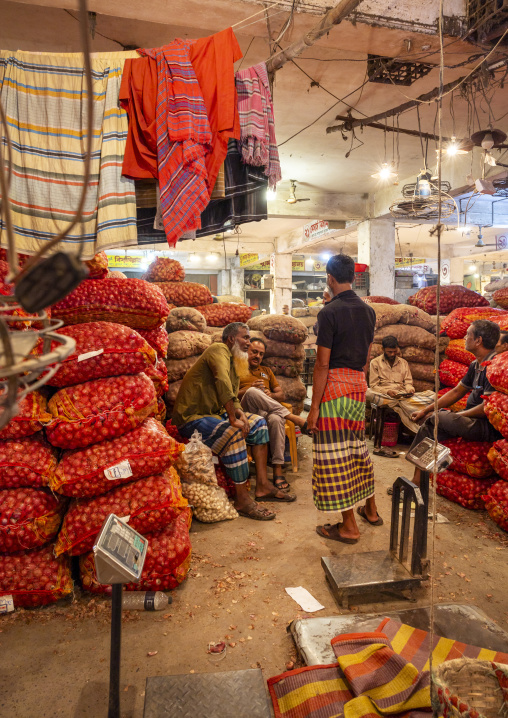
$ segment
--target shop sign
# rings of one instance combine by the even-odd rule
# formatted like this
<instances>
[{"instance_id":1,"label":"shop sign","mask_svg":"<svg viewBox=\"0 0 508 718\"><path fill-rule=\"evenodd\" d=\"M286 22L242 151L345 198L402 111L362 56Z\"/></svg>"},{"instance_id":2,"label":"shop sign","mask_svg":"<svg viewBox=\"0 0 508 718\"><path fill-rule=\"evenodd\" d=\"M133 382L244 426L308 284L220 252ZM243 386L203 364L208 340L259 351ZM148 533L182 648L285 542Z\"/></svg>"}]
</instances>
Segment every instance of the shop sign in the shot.
<instances>
[{"instance_id":1,"label":"shop sign","mask_svg":"<svg viewBox=\"0 0 508 718\"><path fill-rule=\"evenodd\" d=\"M256 264L259 258L259 254L240 254L240 267L243 267L249 265ZM258 268L255 266L251 267L254 268Z\"/></svg>"},{"instance_id":2,"label":"shop sign","mask_svg":"<svg viewBox=\"0 0 508 718\"><path fill-rule=\"evenodd\" d=\"M410 270L415 268L415 265L423 265L427 262L425 258L406 257L402 258L395 258L395 269L408 269Z\"/></svg>"},{"instance_id":3,"label":"shop sign","mask_svg":"<svg viewBox=\"0 0 508 718\"><path fill-rule=\"evenodd\" d=\"M305 261L304 257L293 257L292 260L292 271L295 272L301 272L305 271Z\"/></svg>"},{"instance_id":4,"label":"shop sign","mask_svg":"<svg viewBox=\"0 0 508 718\"><path fill-rule=\"evenodd\" d=\"M496 235L496 250L507 250L508 248L508 235Z\"/></svg>"},{"instance_id":5,"label":"shop sign","mask_svg":"<svg viewBox=\"0 0 508 718\"><path fill-rule=\"evenodd\" d=\"M109 268L142 269L142 265L147 260L143 254L135 255L114 255L108 254L108 264Z\"/></svg>"},{"instance_id":6,"label":"shop sign","mask_svg":"<svg viewBox=\"0 0 508 718\"><path fill-rule=\"evenodd\" d=\"M326 262L319 261L315 261L314 264L314 271L317 272L321 272L325 273L326 271Z\"/></svg>"},{"instance_id":7,"label":"shop sign","mask_svg":"<svg viewBox=\"0 0 508 718\"><path fill-rule=\"evenodd\" d=\"M328 221L322 220L318 220L303 226L303 238L306 240L312 240L325 235L329 232L329 225Z\"/></svg>"},{"instance_id":8,"label":"shop sign","mask_svg":"<svg viewBox=\"0 0 508 718\"><path fill-rule=\"evenodd\" d=\"M275 255L271 255L272 260L254 261L258 259L258 255L254 254L244 254L240 256L240 267L244 266L247 270L264 271L262 270L274 271L275 261ZM305 271L305 257L292 257L292 271ZM251 258L253 259L245 259L242 261L242 257Z\"/></svg>"},{"instance_id":9,"label":"shop sign","mask_svg":"<svg viewBox=\"0 0 508 718\"><path fill-rule=\"evenodd\" d=\"M441 284L450 284L451 265L449 259L441 260L441 268L440 272L441 278Z\"/></svg>"}]
</instances>

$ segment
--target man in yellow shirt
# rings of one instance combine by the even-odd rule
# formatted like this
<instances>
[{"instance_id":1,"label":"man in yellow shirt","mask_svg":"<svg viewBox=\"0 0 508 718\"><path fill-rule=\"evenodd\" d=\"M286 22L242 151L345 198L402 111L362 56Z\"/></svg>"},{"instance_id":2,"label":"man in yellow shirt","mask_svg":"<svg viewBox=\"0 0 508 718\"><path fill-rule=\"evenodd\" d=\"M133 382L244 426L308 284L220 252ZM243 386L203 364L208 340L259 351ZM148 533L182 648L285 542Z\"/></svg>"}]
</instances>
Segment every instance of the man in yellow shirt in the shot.
<instances>
[{"instance_id":1,"label":"man in yellow shirt","mask_svg":"<svg viewBox=\"0 0 508 718\"><path fill-rule=\"evenodd\" d=\"M243 409L247 412L251 412L264 418L268 426L270 448L273 471L273 482L276 488L285 491L290 488L282 473L282 468L284 464L285 442L285 423L287 418L302 429L303 433L307 433L306 421L302 418L293 414L280 403L285 400L284 393L271 369L261 365L266 351L266 345L263 339L253 338L248 349L248 371L240 376L240 388L238 394Z\"/></svg>"}]
</instances>

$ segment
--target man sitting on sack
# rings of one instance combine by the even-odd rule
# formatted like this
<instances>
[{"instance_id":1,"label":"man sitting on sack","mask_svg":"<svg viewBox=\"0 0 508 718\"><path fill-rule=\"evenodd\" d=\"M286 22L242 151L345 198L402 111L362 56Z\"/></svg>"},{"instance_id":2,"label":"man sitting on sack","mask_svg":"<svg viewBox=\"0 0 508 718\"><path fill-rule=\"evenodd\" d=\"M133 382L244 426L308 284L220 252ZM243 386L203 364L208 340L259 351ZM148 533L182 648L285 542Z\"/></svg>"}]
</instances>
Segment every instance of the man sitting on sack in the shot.
<instances>
[{"instance_id":1,"label":"man sitting on sack","mask_svg":"<svg viewBox=\"0 0 508 718\"><path fill-rule=\"evenodd\" d=\"M273 483L278 490L287 491L290 487L282 473L282 468L284 464L285 444L285 425L287 418L302 429L302 433L308 433L306 420L294 414L280 403L284 401L284 393L271 369L261 365L266 351L266 344L264 340L259 338L252 338L248 350L248 371L240 377L240 387L238 395L241 401L241 405L244 410L262 416L267 422L270 441L271 462L273 467Z\"/></svg>"},{"instance_id":2,"label":"man sitting on sack","mask_svg":"<svg viewBox=\"0 0 508 718\"><path fill-rule=\"evenodd\" d=\"M396 337L390 335L383 338L382 342L383 354L371 360L369 372L369 388L366 395L367 402L374 402L379 405L384 405L400 416L403 423L412 433L417 433L419 428L411 418L415 411L422 409L434 400L434 392L430 390L417 393L413 385L413 380L408 362L400 356L400 351L398 341Z\"/></svg>"},{"instance_id":3,"label":"man sitting on sack","mask_svg":"<svg viewBox=\"0 0 508 718\"><path fill-rule=\"evenodd\" d=\"M470 365L466 375L455 388L451 389L438 400L439 417L437 438L438 442L457 437L461 437L467 441L484 441L493 442L501 438L501 434L491 425L485 414L483 396L491 395L494 391L486 376L486 363L496 355L496 347L500 337L500 327L493 322L486 320L475 320L468 328L465 340L465 349L474 355L475 359ZM411 418L416 423L424 422L419 429L411 446L410 451L425 438L434 438L435 417L434 403L415 413ZM471 392L466 404L466 410L459 412L452 412L444 410L465 396L469 392ZM420 469L415 469L414 482L419 485L420 479Z\"/></svg>"},{"instance_id":4,"label":"man sitting on sack","mask_svg":"<svg viewBox=\"0 0 508 718\"><path fill-rule=\"evenodd\" d=\"M258 415L244 412L238 398L239 375L246 373L248 362L247 350L251 341L247 325L238 322L230 324L224 329L221 342L217 342L208 347L184 377L175 402L172 420L183 437L190 438L196 429L201 434L203 442L215 453L219 455L236 487L235 509L243 516L258 520L270 520L275 518L275 513L261 508L250 498L247 483L249 473L247 444L251 446L256 468L255 502L293 502L296 497L280 491L267 479L267 447L269 436L266 420Z\"/></svg>"}]
</instances>

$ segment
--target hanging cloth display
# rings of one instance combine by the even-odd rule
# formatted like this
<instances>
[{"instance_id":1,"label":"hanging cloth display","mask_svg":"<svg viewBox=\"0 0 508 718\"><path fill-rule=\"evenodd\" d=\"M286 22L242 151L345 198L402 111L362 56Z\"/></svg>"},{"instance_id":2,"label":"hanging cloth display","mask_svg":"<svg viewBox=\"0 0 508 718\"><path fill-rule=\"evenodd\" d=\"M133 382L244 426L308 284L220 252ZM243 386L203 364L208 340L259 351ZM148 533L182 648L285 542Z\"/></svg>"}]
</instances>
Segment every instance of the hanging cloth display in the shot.
<instances>
[{"instance_id":1,"label":"hanging cloth display","mask_svg":"<svg viewBox=\"0 0 508 718\"><path fill-rule=\"evenodd\" d=\"M33 255L65 228L78 206L84 172L84 148L86 144L86 83L82 53L67 54L0 51L0 91L8 122L13 154L13 170L10 194L13 226L17 251ZM67 251L77 250L83 239L83 259L90 259L101 250L136 244L137 238L134 182L121 175L128 126L126 113L117 106L124 61L136 53L96 53L91 57L92 79L94 98L94 116L90 179L82 220L62 242ZM5 227L2 221L0 225L0 242L6 244Z\"/></svg>"},{"instance_id":2,"label":"hanging cloth display","mask_svg":"<svg viewBox=\"0 0 508 718\"><path fill-rule=\"evenodd\" d=\"M200 227L200 214L208 204L210 195L207 185L207 175L205 159L210 150L212 136L205 106L193 67L189 60L187 47L183 41L177 40L163 48L138 50L142 54L157 60L157 100L156 117L158 170L162 216L168 244L173 247L184 232Z\"/></svg>"},{"instance_id":3,"label":"hanging cloth display","mask_svg":"<svg viewBox=\"0 0 508 718\"><path fill-rule=\"evenodd\" d=\"M272 100L267 72L265 63L261 63L236 73L236 82L241 130L241 139L239 144L243 159L246 164L263 167L268 178L269 188L275 188L276 184L281 178L280 162L275 133L275 127Z\"/></svg>"},{"instance_id":4,"label":"hanging cloth display","mask_svg":"<svg viewBox=\"0 0 508 718\"><path fill-rule=\"evenodd\" d=\"M122 170L124 176L135 179L158 178L157 165L156 101L157 87L157 65L155 59L148 57L137 57L139 58L126 60L123 73L119 97L121 106L126 110L129 120L129 127Z\"/></svg>"}]
</instances>

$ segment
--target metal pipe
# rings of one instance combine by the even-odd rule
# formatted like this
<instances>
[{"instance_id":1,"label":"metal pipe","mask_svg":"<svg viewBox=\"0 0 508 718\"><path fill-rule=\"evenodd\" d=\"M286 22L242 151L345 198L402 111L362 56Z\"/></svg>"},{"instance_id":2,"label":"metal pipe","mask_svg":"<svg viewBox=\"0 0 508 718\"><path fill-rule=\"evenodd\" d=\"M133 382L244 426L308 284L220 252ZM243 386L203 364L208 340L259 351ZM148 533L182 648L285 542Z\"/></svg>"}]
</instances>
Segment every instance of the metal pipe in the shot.
<instances>
[{"instance_id":1,"label":"metal pipe","mask_svg":"<svg viewBox=\"0 0 508 718\"><path fill-rule=\"evenodd\" d=\"M108 718L120 718L120 669L121 647L122 596L123 588L122 584L112 584L111 635L110 670L109 703Z\"/></svg>"}]
</instances>

